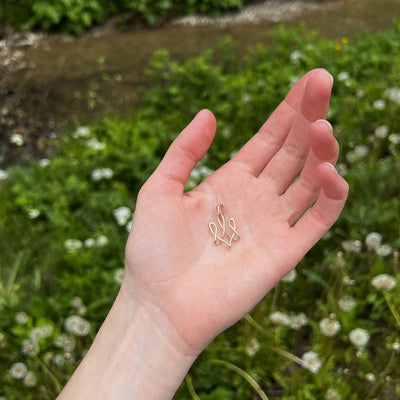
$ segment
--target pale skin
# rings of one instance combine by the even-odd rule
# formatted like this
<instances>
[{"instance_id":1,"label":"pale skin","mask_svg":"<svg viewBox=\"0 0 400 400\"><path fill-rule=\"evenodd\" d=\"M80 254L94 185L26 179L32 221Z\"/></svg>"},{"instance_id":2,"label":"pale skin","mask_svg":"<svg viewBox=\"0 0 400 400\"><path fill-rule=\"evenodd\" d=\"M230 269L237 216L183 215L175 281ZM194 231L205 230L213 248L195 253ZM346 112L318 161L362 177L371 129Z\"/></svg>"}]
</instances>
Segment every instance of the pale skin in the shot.
<instances>
[{"instance_id":1,"label":"pale skin","mask_svg":"<svg viewBox=\"0 0 400 400\"><path fill-rule=\"evenodd\" d=\"M301 260L306 253L336 221L347 199L348 185L337 173L334 167L340 148L326 119L333 80L325 70L319 69L309 72L295 85L260 130L235 156L192 191L184 194L184 185L196 163L207 153L216 131L216 120L209 110L200 111L172 144L159 166L139 192L132 229L126 247L125 277L115 302L88 353L60 395L58 400L75 399L171 399L198 355L214 337L244 316ZM240 237L230 248L223 244L215 245L208 224L216 219L216 205L223 203L228 217L234 217Z\"/></svg>"}]
</instances>

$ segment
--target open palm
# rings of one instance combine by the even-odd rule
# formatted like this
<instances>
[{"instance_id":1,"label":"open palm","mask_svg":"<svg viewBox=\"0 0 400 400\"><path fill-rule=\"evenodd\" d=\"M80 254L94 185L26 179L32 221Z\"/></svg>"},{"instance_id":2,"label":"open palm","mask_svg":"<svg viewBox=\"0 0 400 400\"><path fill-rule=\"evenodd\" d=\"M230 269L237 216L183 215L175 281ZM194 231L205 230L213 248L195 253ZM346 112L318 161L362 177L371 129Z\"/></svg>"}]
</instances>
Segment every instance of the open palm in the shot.
<instances>
[{"instance_id":1,"label":"open palm","mask_svg":"<svg viewBox=\"0 0 400 400\"><path fill-rule=\"evenodd\" d=\"M338 145L326 120L332 83L330 75L323 70L312 70L298 82L260 130L232 159L190 192L184 194L183 189L191 171L207 151L214 137L216 125L213 115L207 110L201 111L173 143L158 168L143 187L139 195L132 229L126 248L126 274L121 290L137 302L162 331L174 331L175 338L166 338L176 343L181 340L192 352L200 352L210 340L253 308L277 282L291 270L337 219L346 199L348 186L331 165L337 161ZM223 203L226 213L226 225L233 216L240 237L230 248L223 243L216 246L208 225L212 220L219 229L216 206Z\"/></svg>"}]
</instances>

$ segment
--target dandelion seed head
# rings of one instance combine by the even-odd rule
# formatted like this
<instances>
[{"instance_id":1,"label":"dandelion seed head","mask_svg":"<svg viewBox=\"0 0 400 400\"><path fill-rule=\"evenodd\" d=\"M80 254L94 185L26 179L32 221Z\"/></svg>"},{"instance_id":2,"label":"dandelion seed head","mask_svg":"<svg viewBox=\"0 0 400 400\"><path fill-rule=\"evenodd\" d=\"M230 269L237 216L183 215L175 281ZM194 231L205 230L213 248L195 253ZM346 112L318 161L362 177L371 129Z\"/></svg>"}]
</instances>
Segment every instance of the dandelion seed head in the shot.
<instances>
[{"instance_id":1,"label":"dandelion seed head","mask_svg":"<svg viewBox=\"0 0 400 400\"><path fill-rule=\"evenodd\" d=\"M366 346L369 341L370 336L368 332L364 329L360 328L356 328L350 332L349 337L351 343L360 349L362 349Z\"/></svg>"},{"instance_id":2,"label":"dandelion seed head","mask_svg":"<svg viewBox=\"0 0 400 400\"><path fill-rule=\"evenodd\" d=\"M36 386L37 382L37 379L35 373L32 371L28 371L24 378L23 377L23 382L25 386L30 388Z\"/></svg>"},{"instance_id":3,"label":"dandelion seed head","mask_svg":"<svg viewBox=\"0 0 400 400\"><path fill-rule=\"evenodd\" d=\"M365 375L365 379L370 382L375 382L376 380L376 376L372 373L368 373Z\"/></svg>"},{"instance_id":4,"label":"dandelion seed head","mask_svg":"<svg viewBox=\"0 0 400 400\"><path fill-rule=\"evenodd\" d=\"M295 281L297 277L297 273L295 269L294 269L290 271L286 276L282 278L282 281L286 282L291 283Z\"/></svg>"},{"instance_id":5,"label":"dandelion seed head","mask_svg":"<svg viewBox=\"0 0 400 400\"><path fill-rule=\"evenodd\" d=\"M325 400L341 400L342 398L342 397L335 389L329 388L331 389L328 389L325 395Z\"/></svg>"},{"instance_id":6,"label":"dandelion seed head","mask_svg":"<svg viewBox=\"0 0 400 400\"><path fill-rule=\"evenodd\" d=\"M122 284L123 278L124 278L125 270L124 268L118 268L114 273L114 281L118 284Z\"/></svg>"},{"instance_id":7,"label":"dandelion seed head","mask_svg":"<svg viewBox=\"0 0 400 400\"><path fill-rule=\"evenodd\" d=\"M386 106L386 102L382 99L378 99L380 100L376 100L373 104L373 107L377 110L384 110Z\"/></svg>"},{"instance_id":8,"label":"dandelion seed head","mask_svg":"<svg viewBox=\"0 0 400 400\"><path fill-rule=\"evenodd\" d=\"M328 337L332 337L336 335L340 330L341 327L339 322L336 319L332 318L325 318L320 321L320 322L319 326L322 334Z\"/></svg>"},{"instance_id":9,"label":"dandelion seed head","mask_svg":"<svg viewBox=\"0 0 400 400\"><path fill-rule=\"evenodd\" d=\"M371 250L376 250L381 245L382 241L382 235L376 232L372 232L367 235L365 240L367 248Z\"/></svg>"},{"instance_id":10,"label":"dandelion seed head","mask_svg":"<svg viewBox=\"0 0 400 400\"><path fill-rule=\"evenodd\" d=\"M340 299L339 298L338 304L340 309L345 312L351 312L354 308L356 304L356 302L354 298L350 296L345 296Z\"/></svg>"},{"instance_id":11,"label":"dandelion seed head","mask_svg":"<svg viewBox=\"0 0 400 400\"><path fill-rule=\"evenodd\" d=\"M25 364L21 362L17 362L12 365L10 369L10 375L15 379L23 379L27 373L27 368Z\"/></svg>"},{"instance_id":12,"label":"dandelion seed head","mask_svg":"<svg viewBox=\"0 0 400 400\"><path fill-rule=\"evenodd\" d=\"M337 76L337 80L340 81L346 81L350 79L351 78L350 73L346 71L344 71L340 72Z\"/></svg>"},{"instance_id":13,"label":"dandelion seed head","mask_svg":"<svg viewBox=\"0 0 400 400\"><path fill-rule=\"evenodd\" d=\"M390 134L388 138L391 143L395 145L399 144L400 142L400 134L396 133L392 133L394 134Z\"/></svg>"},{"instance_id":14,"label":"dandelion seed head","mask_svg":"<svg viewBox=\"0 0 400 400\"><path fill-rule=\"evenodd\" d=\"M22 146L24 144L24 140L22 135L20 134L12 134L10 138L10 143L15 144L17 146Z\"/></svg>"},{"instance_id":15,"label":"dandelion seed head","mask_svg":"<svg viewBox=\"0 0 400 400\"><path fill-rule=\"evenodd\" d=\"M124 206L121 206L114 209L113 213L115 220L116 218L117 223L119 226L123 226L127 224L127 223L131 217L132 213L130 209L129 208Z\"/></svg>"},{"instance_id":16,"label":"dandelion seed head","mask_svg":"<svg viewBox=\"0 0 400 400\"><path fill-rule=\"evenodd\" d=\"M299 63L305 58L303 53L302 52L298 50L294 50L291 54L290 56L290 60L294 63L298 64Z\"/></svg>"},{"instance_id":17,"label":"dandelion seed head","mask_svg":"<svg viewBox=\"0 0 400 400\"><path fill-rule=\"evenodd\" d=\"M78 127L74 133L72 134L73 138L78 139L76 138L85 137L89 136L90 132L89 128L84 126L80 126L82 127Z\"/></svg>"},{"instance_id":18,"label":"dandelion seed head","mask_svg":"<svg viewBox=\"0 0 400 400\"><path fill-rule=\"evenodd\" d=\"M376 250L376 254L383 257L386 257L392 253L392 247L388 244L387 243L379 246Z\"/></svg>"},{"instance_id":19,"label":"dandelion seed head","mask_svg":"<svg viewBox=\"0 0 400 400\"><path fill-rule=\"evenodd\" d=\"M389 132L389 128L388 127L383 125L384 126L380 126L375 129L374 133L377 138L383 139L387 137Z\"/></svg>"},{"instance_id":20,"label":"dandelion seed head","mask_svg":"<svg viewBox=\"0 0 400 400\"><path fill-rule=\"evenodd\" d=\"M99 151L105 149L106 145L98 140L99 139L93 138L86 142L86 146L91 149Z\"/></svg>"},{"instance_id":21,"label":"dandelion seed head","mask_svg":"<svg viewBox=\"0 0 400 400\"><path fill-rule=\"evenodd\" d=\"M67 331L68 332L73 334L77 336L86 336L89 334L90 328L90 324L89 322L78 315L74 315L67 318L64 324L64 326Z\"/></svg>"},{"instance_id":22,"label":"dandelion seed head","mask_svg":"<svg viewBox=\"0 0 400 400\"><path fill-rule=\"evenodd\" d=\"M107 245L109 241L107 237L105 235L101 235L97 237L96 242L96 247L103 247Z\"/></svg>"},{"instance_id":23,"label":"dandelion seed head","mask_svg":"<svg viewBox=\"0 0 400 400\"><path fill-rule=\"evenodd\" d=\"M112 169L108 168L98 168L93 170L91 176L92 180L97 181L99 181L105 179L110 179L112 178L114 173Z\"/></svg>"},{"instance_id":24,"label":"dandelion seed head","mask_svg":"<svg viewBox=\"0 0 400 400\"><path fill-rule=\"evenodd\" d=\"M9 178L9 173L5 170L0 169L0 180L5 180Z\"/></svg>"},{"instance_id":25,"label":"dandelion seed head","mask_svg":"<svg viewBox=\"0 0 400 400\"><path fill-rule=\"evenodd\" d=\"M259 350L260 348L260 344L256 338L254 338L250 340L250 341L247 345L245 350L247 355L250 357L254 357Z\"/></svg>"},{"instance_id":26,"label":"dandelion seed head","mask_svg":"<svg viewBox=\"0 0 400 400\"><path fill-rule=\"evenodd\" d=\"M320 359L318 354L312 351L311 351L304 353L301 359L304 363L303 367L309 370L314 373L317 373L320 369L322 365L322 363Z\"/></svg>"},{"instance_id":27,"label":"dandelion seed head","mask_svg":"<svg viewBox=\"0 0 400 400\"><path fill-rule=\"evenodd\" d=\"M291 320L289 315L286 314L279 311L275 311L277 312L273 312L269 317L269 318L273 324L280 326L286 325L290 325Z\"/></svg>"},{"instance_id":28,"label":"dandelion seed head","mask_svg":"<svg viewBox=\"0 0 400 400\"><path fill-rule=\"evenodd\" d=\"M68 239L64 241L64 247L68 253L73 253L82 248L83 244L80 240L76 239Z\"/></svg>"},{"instance_id":29,"label":"dandelion seed head","mask_svg":"<svg viewBox=\"0 0 400 400\"><path fill-rule=\"evenodd\" d=\"M362 242L359 240L348 240L342 242L342 246L345 251L358 254L361 252L362 248Z\"/></svg>"},{"instance_id":30,"label":"dandelion seed head","mask_svg":"<svg viewBox=\"0 0 400 400\"><path fill-rule=\"evenodd\" d=\"M48 166L50 164L50 160L48 159L43 159L39 160L39 166L43 168Z\"/></svg>"},{"instance_id":31,"label":"dandelion seed head","mask_svg":"<svg viewBox=\"0 0 400 400\"><path fill-rule=\"evenodd\" d=\"M39 344L34 340L24 340L22 344L22 353L28 356L29 357L34 357L39 353L40 349Z\"/></svg>"},{"instance_id":32,"label":"dandelion seed head","mask_svg":"<svg viewBox=\"0 0 400 400\"><path fill-rule=\"evenodd\" d=\"M396 279L392 276L387 274L381 274L376 276L371 280L372 287L373 286L379 290L385 291L389 291L393 289L397 284L397 283Z\"/></svg>"},{"instance_id":33,"label":"dandelion seed head","mask_svg":"<svg viewBox=\"0 0 400 400\"><path fill-rule=\"evenodd\" d=\"M91 248L95 246L96 242L97 241L93 238L87 238L84 243L85 247L87 248Z\"/></svg>"},{"instance_id":34,"label":"dandelion seed head","mask_svg":"<svg viewBox=\"0 0 400 400\"><path fill-rule=\"evenodd\" d=\"M28 316L25 312L18 312L15 316L15 321L17 324L24 325L28 322L29 317Z\"/></svg>"},{"instance_id":35,"label":"dandelion seed head","mask_svg":"<svg viewBox=\"0 0 400 400\"><path fill-rule=\"evenodd\" d=\"M304 313L300 313L298 314L292 314L290 317L290 327L295 330L298 330L309 323L308 322L306 315Z\"/></svg>"},{"instance_id":36,"label":"dandelion seed head","mask_svg":"<svg viewBox=\"0 0 400 400\"><path fill-rule=\"evenodd\" d=\"M40 215L40 211L36 209L32 209L28 210L28 217L31 219L35 219Z\"/></svg>"},{"instance_id":37,"label":"dandelion seed head","mask_svg":"<svg viewBox=\"0 0 400 400\"><path fill-rule=\"evenodd\" d=\"M387 88L384 93L386 98L387 98L397 104L400 105L400 88L396 87L391 87L393 88Z\"/></svg>"}]
</instances>

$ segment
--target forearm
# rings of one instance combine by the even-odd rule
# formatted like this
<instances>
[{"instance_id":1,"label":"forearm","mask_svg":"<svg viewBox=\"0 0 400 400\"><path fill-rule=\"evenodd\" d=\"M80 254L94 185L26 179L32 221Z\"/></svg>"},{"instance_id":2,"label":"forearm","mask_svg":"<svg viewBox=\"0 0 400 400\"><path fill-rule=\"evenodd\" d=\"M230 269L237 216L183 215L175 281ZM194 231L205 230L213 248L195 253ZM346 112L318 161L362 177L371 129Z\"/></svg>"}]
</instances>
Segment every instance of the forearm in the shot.
<instances>
[{"instance_id":1,"label":"forearm","mask_svg":"<svg viewBox=\"0 0 400 400\"><path fill-rule=\"evenodd\" d=\"M76 399L117 399L121 400L128 399L172 399L179 386L196 357L191 351L181 351L184 347L178 349L179 338L174 338L177 343L171 344L169 334L174 335L173 331L155 323L153 316L143 310L139 305L120 292L108 316L98 333L88 353L58 398L58 400Z\"/></svg>"}]
</instances>

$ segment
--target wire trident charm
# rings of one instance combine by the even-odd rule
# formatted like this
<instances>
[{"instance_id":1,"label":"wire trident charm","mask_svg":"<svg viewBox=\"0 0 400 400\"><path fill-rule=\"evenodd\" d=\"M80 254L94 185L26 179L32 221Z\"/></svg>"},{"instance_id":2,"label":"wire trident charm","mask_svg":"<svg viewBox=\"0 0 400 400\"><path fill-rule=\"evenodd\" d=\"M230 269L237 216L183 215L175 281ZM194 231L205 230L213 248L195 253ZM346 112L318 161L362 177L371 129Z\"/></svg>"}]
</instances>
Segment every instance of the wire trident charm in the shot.
<instances>
[{"instance_id":1,"label":"wire trident charm","mask_svg":"<svg viewBox=\"0 0 400 400\"><path fill-rule=\"evenodd\" d=\"M240 236L236 229L236 224L234 219L230 218L228 221L228 227L230 231L228 234L225 216L225 208L223 204L217 204L217 221L218 225L216 223L212 222L209 223L209 228L211 232L214 237L214 243L219 246L222 242L230 248L233 240L239 240ZM218 228L222 229L219 235Z\"/></svg>"}]
</instances>

